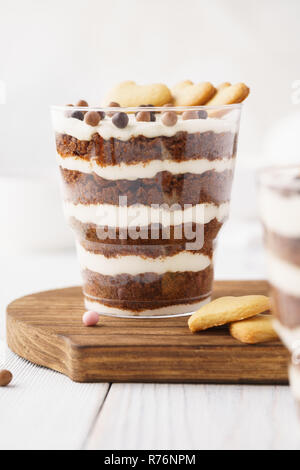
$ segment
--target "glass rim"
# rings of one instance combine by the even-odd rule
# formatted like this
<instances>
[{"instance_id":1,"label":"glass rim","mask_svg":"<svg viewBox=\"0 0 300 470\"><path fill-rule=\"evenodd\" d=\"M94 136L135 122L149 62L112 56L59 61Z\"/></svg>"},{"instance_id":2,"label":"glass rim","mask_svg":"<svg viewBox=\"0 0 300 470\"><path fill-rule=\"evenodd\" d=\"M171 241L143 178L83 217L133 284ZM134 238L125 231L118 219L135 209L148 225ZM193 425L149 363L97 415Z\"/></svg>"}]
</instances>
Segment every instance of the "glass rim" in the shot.
<instances>
[{"instance_id":1,"label":"glass rim","mask_svg":"<svg viewBox=\"0 0 300 470\"><path fill-rule=\"evenodd\" d=\"M267 166L262 168L257 171L257 181L260 186L271 187L275 189L285 188L290 189L300 188L300 161L299 164L279 165L273 165ZM297 180L288 178L290 176L295 176L295 171L299 176L299 180ZM278 175L277 181L274 176ZM287 178L283 178L286 176Z\"/></svg>"},{"instance_id":2,"label":"glass rim","mask_svg":"<svg viewBox=\"0 0 300 470\"><path fill-rule=\"evenodd\" d=\"M84 111L82 112L91 111L114 112L126 112L131 113L143 111L167 112L170 111L188 111L193 110L197 111L206 110L228 110L241 109L244 103L233 103L235 104L221 105L214 105L180 106L147 106L125 107L92 106L85 107L81 106L55 105L50 106L51 110L60 111L67 111L71 109L77 111Z\"/></svg>"}]
</instances>

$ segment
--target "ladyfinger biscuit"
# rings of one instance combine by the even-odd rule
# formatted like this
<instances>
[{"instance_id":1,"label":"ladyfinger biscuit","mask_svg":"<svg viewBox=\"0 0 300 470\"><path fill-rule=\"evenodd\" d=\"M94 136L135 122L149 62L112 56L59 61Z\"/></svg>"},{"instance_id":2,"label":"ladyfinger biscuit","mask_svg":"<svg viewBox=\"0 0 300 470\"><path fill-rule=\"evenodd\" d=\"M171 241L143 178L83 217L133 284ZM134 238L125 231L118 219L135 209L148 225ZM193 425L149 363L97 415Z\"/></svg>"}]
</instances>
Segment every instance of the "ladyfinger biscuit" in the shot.
<instances>
[{"instance_id":1,"label":"ladyfinger biscuit","mask_svg":"<svg viewBox=\"0 0 300 470\"><path fill-rule=\"evenodd\" d=\"M216 106L227 105L231 104L240 103L246 99L249 94L250 90L244 83L237 83L237 84L229 86L224 85L219 88L216 94L209 100L205 104L209 106Z\"/></svg>"},{"instance_id":2,"label":"ladyfinger biscuit","mask_svg":"<svg viewBox=\"0 0 300 470\"><path fill-rule=\"evenodd\" d=\"M232 336L236 339L240 341L245 343L252 344L266 342L278 339L278 336L273 327L272 323L273 319L271 315L258 315L258 316L248 319L232 323L229 329Z\"/></svg>"},{"instance_id":3,"label":"ladyfinger biscuit","mask_svg":"<svg viewBox=\"0 0 300 470\"><path fill-rule=\"evenodd\" d=\"M217 91L219 91L223 89L231 86L231 83L229 82L224 82L222 83L217 87Z\"/></svg>"},{"instance_id":4,"label":"ladyfinger biscuit","mask_svg":"<svg viewBox=\"0 0 300 470\"><path fill-rule=\"evenodd\" d=\"M213 327L218 326L252 317L269 310L270 307L269 298L262 295L248 295L250 296L235 297L231 296L219 298L205 305L196 312L189 318L188 323L190 330L194 332L207 329Z\"/></svg>"},{"instance_id":5,"label":"ladyfinger biscuit","mask_svg":"<svg viewBox=\"0 0 300 470\"><path fill-rule=\"evenodd\" d=\"M133 107L150 104L156 106L162 106L172 101L172 96L170 91L166 85L162 84L139 85L132 81L124 81L115 86L108 94L105 101L106 106L110 102L115 102L119 103L121 107Z\"/></svg>"},{"instance_id":6,"label":"ladyfinger biscuit","mask_svg":"<svg viewBox=\"0 0 300 470\"><path fill-rule=\"evenodd\" d=\"M213 85L209 82L202 82L197 84L193 84L190 80L186 80L178 83L172 89L172 93L174 101L174 106L191 106L202 105L212 98L216 91Z\"/></svg>"}]
</instances>

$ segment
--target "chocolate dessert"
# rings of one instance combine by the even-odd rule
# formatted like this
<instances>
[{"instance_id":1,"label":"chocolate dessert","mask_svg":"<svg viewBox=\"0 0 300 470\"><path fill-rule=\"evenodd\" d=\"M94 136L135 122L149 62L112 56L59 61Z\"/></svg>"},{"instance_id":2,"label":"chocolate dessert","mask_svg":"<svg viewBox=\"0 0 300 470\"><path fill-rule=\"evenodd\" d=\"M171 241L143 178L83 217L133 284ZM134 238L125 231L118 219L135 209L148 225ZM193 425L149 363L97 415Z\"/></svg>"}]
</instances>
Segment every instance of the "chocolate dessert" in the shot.
<instances>
[{"instance_id":1,"label":"chocolate dessert","mask_svg":"<svg viewBox=\"0 0 300 470\"><path fill-rule=\"evenodd\" d=\"M300 211L300 168L290 168L276 169L266 171L261 175L260 196L260 204L261 216L264 227L265 241L266 246L273 307L273 312L276 317L275 326L278 333L283 341L291 352L299 346L300 336Z\"/></svg>"},{"instance_id":2,"label":"chocolate dessert","mask_svg":"<svg viewBox=\"0 0 300 470\"><path fill-rule=\"evenodd\" d=\"M65 212L76 235L78 253L83 275L85 303L87 308L105 314L128 316L159 316L191 313L210 299L213 279L213 255L216 236L228 214L237 143L239 105L234 105L218 117L210 116L205 110L187 111L184 116L171 108L140 107L134 111L116 107L114 102L115 110L93 109L88 111L77 108L53 108L53 121L56 137L57 156L63 183Z\"/></svg>"}]
</instances>

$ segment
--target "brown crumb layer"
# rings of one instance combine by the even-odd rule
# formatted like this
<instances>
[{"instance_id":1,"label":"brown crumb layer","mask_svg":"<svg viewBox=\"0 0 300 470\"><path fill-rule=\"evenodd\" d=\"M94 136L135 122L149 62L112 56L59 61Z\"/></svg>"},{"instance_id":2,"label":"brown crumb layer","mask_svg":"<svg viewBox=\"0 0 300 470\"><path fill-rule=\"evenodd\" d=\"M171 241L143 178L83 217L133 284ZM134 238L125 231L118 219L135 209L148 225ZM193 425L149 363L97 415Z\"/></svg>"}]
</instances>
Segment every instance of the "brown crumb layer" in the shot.
<instances>
[{"instance_id":1,"label":"brown crumb layer","mask_svg":"<svg viewBox=\"0 0 300 470\"><path fill-rule=\"evenodd\" d=\"M91 242L82 239L80 242L84 249L95 254L101 254L108 258L115 257L119 255L123 256L130 255L134 255L144 257L148 257L154 259L159 257L172 256L184 251L186 251L186 245L175 244L165 245L154 245L154 246L135 244L137 245L121 245ZM201 248L187 251L190 253L200 253L211 258L213 257L214 241L210 239L206 239Z\"/></svg>"},{"instance_id":2,"label":"brown crumb layer","mask_svg":"<svg viewBox=\"0 0 300 470\"><path fill-rule=\"evenodd\" d=\"M93 243L97 243L114 244L118 246L124 246L147 245L152 246L177 245L181 245L194 242L199 239L209 244L213 240L214 240L223 224L215 219L204 225L192 223L164 228L160 225L156 224L152 224L151 226L141 227L137 238L133 239L131 232L127 232L126 228L101 227L91 223L82 223L73 217L69 217L69 222L72 228L75 232L79 240L91 243L91 249L93 249Z\"/></svg>"},{"instance_id":3,"label":"brown crumb layer","mask_svg":"<svg viewBox=\"0 0 300 470\"><path fill-rule=\"evenodd\" d=\"M113 138L105 141L97 132L93 135L90 141L81 141L69 135L56 133L56 145L58 153L62 156L80 156L88 160L95 157L100 165L115 165L122 162L133 163L144 162L158 159L161 160L170 159L176 161L184 161L192 159L205 158L210 160L224 158L230 158L236 153L237 141L237 135L231 132L215 133L211 131L206 132L190 134L186 132L179 132L171 137L160 136L153 138L148 138L144 136L132 137L128 140L124 141Z\"/></svg>"},{"instance_id":4,"label":"brown crumb layer","mask_svg":"<svg viewBox=\"0 0 300 470\"><path fill-rule=\"evenodd\" d=\"M146 205L157 204L166 204L170 205L177 204L182 207L186 204L190 204L194 205L202 203L211 203L218 204L229 201L231 190L233 174L233 170L226 170L222 172L218 172L211 170L199 175L189 173L174 175L166 171L158 173L154 178L143 178L135 180L106 180L95 174L89 174L61 168L61 172L64 184L64 193L67 200L76 204L80 203L83 204L108 204L119 205L119 196L127 196L127 205L140 204Z\"/></svg>"},{"instance_id":5,"label":"brown crumb layer","mask_svg":"<svg viewBox=\"0 0 300 470\"><path fill-rule=\"evenodd\" d=\"M171 307L182 305L188 305L190 312L194 311L194 305L207 299L212 294L208 293L201 297L194 299L184 299L184 301L169 301L171 300L163 301L144 301L146 302L141 301L137 303L133 301L122 301L116 300L98 299L99 302L105 306L113 308L118 309L124 310L124 315L129 315L135 316L143 315L144 310L152 310L166 307L170 307L170 315L172 315ZM87 296L89 295L84 294L85 298L89 301L94 302L98 302L94 298ZM128 310L132 311L129 313L126 311ZM158 315L157 313L152 316ZM164 315L168 315L165 312Z\"/></svg>"},{"instance_id":6,"label":"brown crumb layer","mask_svg":"<svg viewBox=\"0 0 300 470\"><path fill-rule=\"evenodd\" d=\"M86 295L97 299L108 306L110 301L113 307L124 308L137 311L148 309L160 308L165 306L200 301L211 293L213 278L213 269L211 266L202 271L196 272L185 271L187 272L166 273L162 275L152 273L145 273L134 276L127 274L123 274L115 276L106 276L87 270L83 270L84 292Z\"/></svg>"},{"instance_id":7,"label":"brown crumb layer","mask_svg":"<svg viewBox=\"0 0 300 470\"><path fill-rule=\"evenodd\" d=\"M269 250L275 252L277 256L286 261L290 263L295 265L300 266L300 238L285 237L269 230L265 228L264 234L265 238L266 244Z\"/></svg>"},{"instance_id":8,"label":"brown crumb layer","mask_svg":"<svg viewBox=\"0 0 300 470\"><path fill-rule=\"evenodd\" d=\"M300 327L300 297L293 296L284 292L283 291L272 286L271 290L272 296L272 312L278 319L283 325L289 328Z\"/></svg>"}]
</instances>

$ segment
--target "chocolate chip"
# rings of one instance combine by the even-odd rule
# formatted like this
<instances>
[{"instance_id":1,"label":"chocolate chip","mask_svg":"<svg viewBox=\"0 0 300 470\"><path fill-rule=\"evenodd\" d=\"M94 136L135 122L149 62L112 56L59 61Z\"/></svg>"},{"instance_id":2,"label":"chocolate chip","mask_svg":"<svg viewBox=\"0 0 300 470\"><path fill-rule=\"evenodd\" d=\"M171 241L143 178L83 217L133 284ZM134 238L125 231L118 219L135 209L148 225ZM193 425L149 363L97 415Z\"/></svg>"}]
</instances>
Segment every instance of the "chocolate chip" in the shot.
<instances>
[{"instance_id":1,"label":"chocolate chip","mask_svg":"<svg viewBox=\"0 0 300 470\"><path fill-rule=\"evenodd\" d=\"M83 100L79 100L76 104L77 107L88 107L88 105L87 101Z\"/></svg>"},{"instance_id":2,"label":"chocolate chip","mask_svg":"<svg viewBox=\"0 0 300 470\"><path fill-rule=\"evenodd\" d=\"M120 107L120 104L116 102L110 102L108 106L109 107ZM107 116L111 117L116 113L114 112L109 112L108 111Z\"/></svg>"},{"instance_id":3,"label":"chocolate chip","mask_svg":"<svg viewBox=\"0 0 300 470\"><path fill-rule=\"evenodd\" d=\"M156 120L155 111L151 111L150 114L150 120L151 122L155 122ZM147 104L149 105L145 105L148 107L156 107L152 104Z\"/></svg>"},{"instance_id":4,"label":"chocolate chip","mask_svg":"<svg viewBox=\"0 0 300 470\"><path fill-rule=\"evenodd\" d=\"M163 112L162 116L162 120L163 124L170 127L170 126L174 126L176 123L178 118L176 113L172 111L167 111L169 112Z\"/></svg>"},{"instance_id":5,"label":"chocolate chip","mask_svg":"<svg viewBox=\"0 0 300 470\"><path fill-rule=\"evenodd\" d=\"M126 127L129 121L129 119L126 113L122 112L117 112L116 114L115 112L112 118L112 121L115 126L122 129Z\"/></svg>"},{"instance_id":6,"label":"chocolate chip","mask_svg":"<svg viewBox=\"0 0 300 470\"><path fill-rule=\"evenodd\" d=\"M87 122L85 123L91 126L96 126L99 124L100 120L100 116L98 112L94 111L90 111L86 113L84 117L84 121Z\"/></svg>"},{"instance_id":7,"label":"chocolate chip","mask_svg":"<svg viewBox=\"0 0 300 470\"><path fill-rule=\"evenodd\" d=\"M101 111L98 111L99 117L100 115L100 120L103 120L105 117L105 112Z\"/></svg>"},{"instance_id":8,"label":"chocolate chip","mask_svg":"<svg viewBox=\"0 0 300 470\"><path fill-rule=\"evenodd\" d=\"M206 111L204 110L199 110L198 113L198 118L201 119L207 119L208 115Z\"/></svg>"},{"instance_id":9,"label":"chocolate chip","mask_svg":"<svg viewBox=\"0 0 300 470\"><path fill-rule=\"evenodd\" d=\"M78 119L82 121L83 121L84 117L84 114L80 111L77 110L77 111L72 112L71 115L72 118Z\"/></svg>"},{"instance_id":10,"label":"chocolate chip","mask_svg":"<svg viewBox=\"0 0 300 470\"><path fill-rule=\"evenodd\" d=\"M183 120L198 119L198 117L199 119L198 112L194 110L191 110L183 112L182 117Z\"/></svg>"},{"instance_id":11,"label":"chocolate chip","mask_svg":"<svg viewBox=\"0 0 300 470\"><path fill-rule=\"evenodd\" d=\"M13 377L13 376L10 371L6 370L0 370L0 387L4 387L8 385L12 381Z\"/></svg>"},{"instance_id":12,"label":"chocolate chip","mask_svg":"<svg viewBox=\"0 0 300 470\"><path fill-rule=\"evenodd\" d=\"M151 119L151 113L148 111L141 111L136 114L136 120L140 122L149 122Z\"/></svg>"},{"instance_id":13,"label":"chocolate chip","mask_svg":"<svg viewBox=\"0 0 300 470\"><path fill-rule=\"evenodd\" d=\"M155 111L150 111L150 120L151 122L155 122L156 120ZM143 104L138 107L154 107L154 105L150 104L144 105L146 104ZM135 115L136 117L139 112L136 112Z\"/></svg>"}]
</instances>

